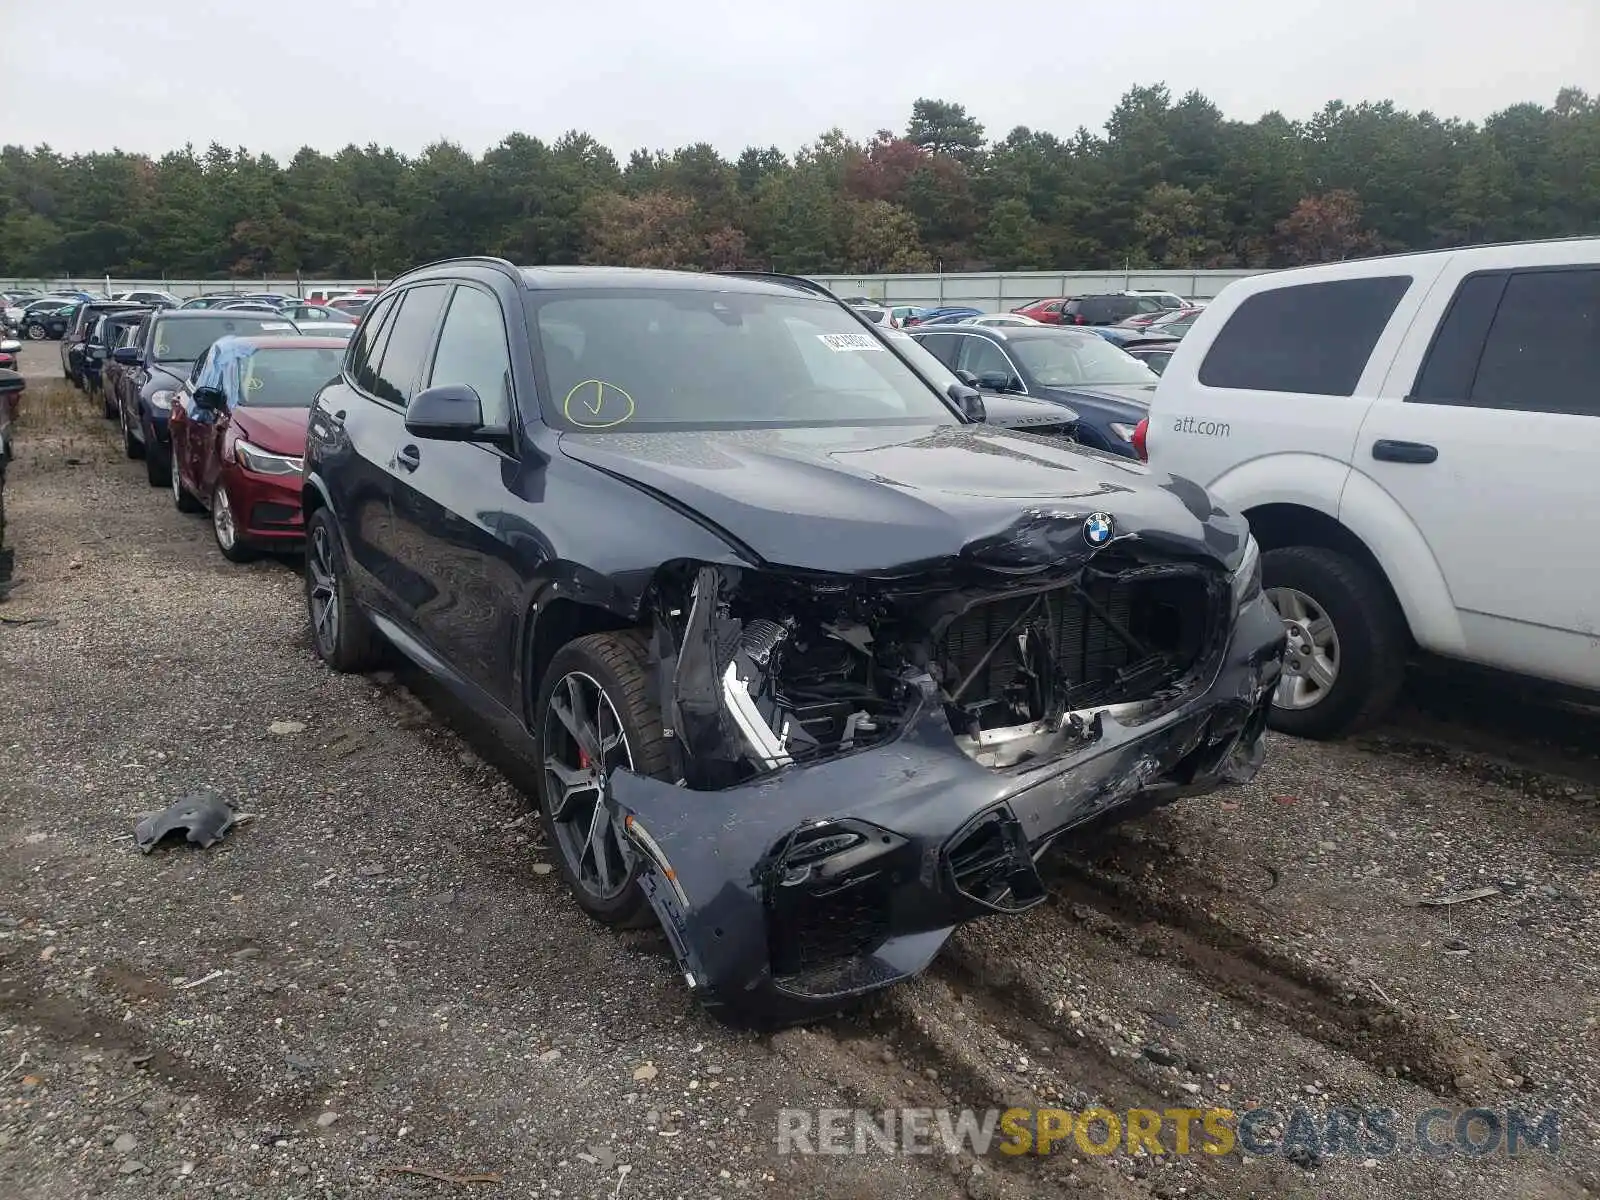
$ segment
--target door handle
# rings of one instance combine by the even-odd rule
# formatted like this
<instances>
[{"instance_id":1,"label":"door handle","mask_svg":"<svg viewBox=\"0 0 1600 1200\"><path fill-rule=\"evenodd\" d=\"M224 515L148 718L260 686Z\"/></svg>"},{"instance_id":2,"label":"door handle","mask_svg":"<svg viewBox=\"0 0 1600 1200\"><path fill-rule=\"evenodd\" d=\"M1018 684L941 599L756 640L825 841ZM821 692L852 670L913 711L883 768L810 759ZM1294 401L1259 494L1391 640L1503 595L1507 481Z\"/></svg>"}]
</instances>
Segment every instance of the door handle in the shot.
<instances>
[{"instance_id":1,"label":"door handle","mask_svg":"<svg viewBox=\"0 0 1600 1200\"><path fill-rule=\"evenodd\" d=\"M1416 464L1426 464L1434 462L1439 457L1436 446L1415 442L1386 439L1379 439L1373 443L1372 454L1374 459L1381 461Z\"/></svg>"},{"instance_id":2,"label":"door handle","mask_svg":"<svg viewBox=\"0 0 1600 1200\"><path fill-rule=\"evenodd\" d=\"M408 445L399 449L396 453L396 465L407 472L415 471L420 465L420 452L415 445Z\"/></svg>"}]
</instances>

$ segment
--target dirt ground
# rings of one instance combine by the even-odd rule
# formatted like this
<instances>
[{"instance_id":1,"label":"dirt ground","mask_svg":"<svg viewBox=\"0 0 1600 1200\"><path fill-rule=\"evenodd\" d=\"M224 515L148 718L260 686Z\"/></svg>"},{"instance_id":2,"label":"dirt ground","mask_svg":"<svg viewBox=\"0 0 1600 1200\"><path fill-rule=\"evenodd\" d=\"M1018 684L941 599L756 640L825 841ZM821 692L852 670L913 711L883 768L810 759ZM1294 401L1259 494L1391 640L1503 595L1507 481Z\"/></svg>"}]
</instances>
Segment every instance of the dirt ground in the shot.
<instances>
[{"instance_id":1,"label":"dirt ground","mask_svg":"<svg viewBox=\"0 0 1600 1200\"><path fill-rule=\"evenodd\" d=\"M411 671L341 679L310 652L296 561L228 565L203 518L179 515L81 396L58 385L54 343L26 350L33 380L7 500L17 580L0 613L0 1196L39 1198L175 1196L948 1197L1577 1197L1597 1192L1599 1098L1600 721L1451 674L1418 680L1396 720L1358 743L1319 745L1277 738L1254 786L1169 808L1051 864L1052 900L1024 916L969 926L927 975L847 1017L770 1037L727 1031L692 1003L659 936L603 931L570 903L521 801L527 775ZM1397 1153L1304 1148L1285 1154L1091 1156L1069 1141L1050 1156L779 1153L779 1109L1133 1108L1391 1109L1400 1115ZM1419 1155L1407 1138L1419 1112L1477 1107L1559 1112L1559 1153ZM203 786L219 790L252 816L209 850L175 843L143 856L130 837L137 818ZM1483 897L1445 906L1417 902L1478 890Z\"/></svg>"}]
</instances>

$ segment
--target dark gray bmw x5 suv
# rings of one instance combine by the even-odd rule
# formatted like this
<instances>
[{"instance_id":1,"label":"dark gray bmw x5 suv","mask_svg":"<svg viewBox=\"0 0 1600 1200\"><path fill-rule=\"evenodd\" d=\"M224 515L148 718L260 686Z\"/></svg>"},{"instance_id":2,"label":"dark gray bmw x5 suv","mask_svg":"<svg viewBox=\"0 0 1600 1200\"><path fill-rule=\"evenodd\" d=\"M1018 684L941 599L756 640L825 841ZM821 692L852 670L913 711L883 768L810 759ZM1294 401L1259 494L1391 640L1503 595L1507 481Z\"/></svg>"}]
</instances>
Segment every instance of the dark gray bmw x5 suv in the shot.
<instances>
[{"instance_id":1,"label":"dark gray bmw x5 suv","mask_svg":"<svg viewBox=\"0 0 1600 1200\"><path fill-rule=\"evenodd\" d=\"M767 1023L803 1020L923 970L959 923L1041 901L1040 854L1086 828L1253 776L1285 635L1261 592L1257 550L1245 524L1191 484L1060 439L979 424L972 394L958 382L942 393L904 346L807 280L597 268L518 268L497 259L465 259L426 266L400 278L366 312L339 377L322 390L311 413L304 484L308 608L318 652L337 671L365 669L388 642L442 680L543 767L537 803L574 899L604 923L661 922L690 987L726 1019Z\"/></svg>"}]
</instances>

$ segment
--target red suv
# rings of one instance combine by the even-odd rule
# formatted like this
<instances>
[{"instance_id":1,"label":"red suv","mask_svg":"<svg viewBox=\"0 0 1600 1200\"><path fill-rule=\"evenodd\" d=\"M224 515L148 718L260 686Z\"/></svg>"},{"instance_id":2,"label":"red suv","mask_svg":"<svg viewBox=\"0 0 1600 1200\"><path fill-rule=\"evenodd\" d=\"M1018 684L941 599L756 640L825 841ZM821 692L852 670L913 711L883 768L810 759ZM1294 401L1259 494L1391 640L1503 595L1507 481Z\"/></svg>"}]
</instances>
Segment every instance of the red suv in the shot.
<instances>
[{"instance_id":1,"label":"red suv","mask_svg":"<svg viewBox=\"0 0 1600 1200\"><path fill-rule=\"evenodd\" d=\"M246 562L262 548L297 545L304 533L300 499L302 466L310 408L320 387L339 374L347 345L345 339L308 336L285 337L226 337L212 344L171 405L172 496L179 511L198 512L209 507L218 548L230 561Z\"/></svg>"}]
</instances>

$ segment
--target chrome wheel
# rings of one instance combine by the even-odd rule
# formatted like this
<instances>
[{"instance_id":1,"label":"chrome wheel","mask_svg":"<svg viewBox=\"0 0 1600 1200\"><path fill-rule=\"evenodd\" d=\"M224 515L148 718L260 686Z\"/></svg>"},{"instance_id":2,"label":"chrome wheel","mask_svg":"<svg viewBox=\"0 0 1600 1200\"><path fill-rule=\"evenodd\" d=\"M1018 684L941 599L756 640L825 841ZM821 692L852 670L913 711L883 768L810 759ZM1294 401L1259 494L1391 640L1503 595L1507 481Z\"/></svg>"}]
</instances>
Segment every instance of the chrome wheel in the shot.
<instances>
[{"instance_id":1,"label":"chrome wheel","mask_svg":"<svg viewBox=\"0 0 1600 1200\"><path fill-rule=\"evenodd\" d=\"M37 325L30 325L25 329L26 337L30 340L43 340L46 336L46 331L43 326Z\"/></svg>"},{"instance_id":2,"label":"chrome wheel","mask_svg":"<svg viewBox=\"0 0 1600 1200\"><path fill-rule=\"evenodd\" d=\"M606 782L612 768L634 769L632 752L616 710L603 688L587 673L573 671L556 683L544 715L541 733L544 751L545 799L558 845L572 877L597 900L609 900L621 894L631 883L633 855L625 840L618 835L604 801Z\"/></svg>"},{"instance_id":3,"label":"chrome wheel","mask_svg":"<svg viewBox=\"0 0 1600 1200\"><path fill-rule=\"evenodd\" d=\"M233 551L236 545L237 533L234 516L226 490L223 486L219 485L214 492L211 509L213 527L218 544L224 552ZM178 477L174 470L174 481Z\"/></svg>"},{"instance_id":4,"label":"chrome wheel","mask_svg":"<svg viewBox=\"0 0 1600 1200\"><path fill-rule=\"evenodd\" d=\"M320 652L326 656L333 655L338 644L339 624L338 583L330 537L326 529L320 525L312 531L310 548L306 561L311 584L308 595L313 631Z\"/></svg>"},{"instance_id":5,"label":"chrome wheel","mask_svg":"<svg viewBox=\"0 0 1600 1200\"><path fill-rule=\"evenodd\" d=\"M1280 708L1294 710L1308 709L1324 700L1337 682L1340 666L1340 643L1334 624L1324 609L1314 598L1295 588L1268 588L1267 595L1284 622L1287 638L1283 673L1274 694L1274 704Z\"/></svg>"}]
</instances>

